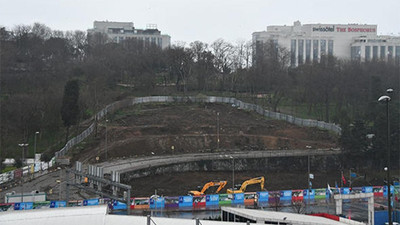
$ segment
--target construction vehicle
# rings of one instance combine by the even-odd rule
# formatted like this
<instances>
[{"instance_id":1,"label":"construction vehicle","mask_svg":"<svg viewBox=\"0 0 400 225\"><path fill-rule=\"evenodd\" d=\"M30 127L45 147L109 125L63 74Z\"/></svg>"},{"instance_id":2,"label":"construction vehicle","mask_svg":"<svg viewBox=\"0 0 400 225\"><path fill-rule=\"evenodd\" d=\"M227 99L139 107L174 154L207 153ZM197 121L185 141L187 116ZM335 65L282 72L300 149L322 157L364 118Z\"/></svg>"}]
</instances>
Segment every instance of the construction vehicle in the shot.
<instances>
[{"instance_id":1,"label":"construction vehicle","mask_svg":"<svg viewBox=\"0 0 400 225\"><path fill-rule=\"evenodd\" d=\"M259 184L260 184L261 190L264 190L264 185L265 179L262 175L261 177L258 177L247 180L243 182L241 186L238 190L234 189L235 190L229 189L227 189L227 193L229 194L236 193L243 193L245 192L248 185Z\"/></svg>"},{"instance_id":2,"label":"construction vehicle","mask_svg":"<svg viewBox=\"0 0 400 225\"><path fill-rule=\"evenodd\" d=\"M201 191L190 191L189 194L195 196L204 195L206 190L211 187L215 186L219 186L215 193L219 193L219 191L220 191L224 188L227 183L227 181L221 181L213 182L213 181L205 184L201 190L199 189Z\"/></svg>"}]
</instances>

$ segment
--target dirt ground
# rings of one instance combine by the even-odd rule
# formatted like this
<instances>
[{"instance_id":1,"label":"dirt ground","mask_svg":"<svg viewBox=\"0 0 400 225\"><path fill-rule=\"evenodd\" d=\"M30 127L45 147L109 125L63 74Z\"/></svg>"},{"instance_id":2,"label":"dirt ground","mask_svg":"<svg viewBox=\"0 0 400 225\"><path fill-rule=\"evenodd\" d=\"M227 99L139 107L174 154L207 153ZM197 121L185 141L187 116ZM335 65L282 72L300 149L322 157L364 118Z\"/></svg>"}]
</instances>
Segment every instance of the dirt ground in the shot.
<instances>
[{"instance_id":1,"label":"dirt ground","mask_svg":"<svg viewBox=\"0 0 400 225\"><path fill-rule=\"evenodd\" d=\"M103 162L106 148L109 158L135 157L198 152L208 152L218 148L224 150L244 150L287 149L328 148L337 148L337 137L327 131L314 128L300 127L281 121L267 119L257 113L239 109L228 104L161 104L154 104L140 105L109 115L107 124L103 123L98 126L98 135L92 140L87 142L85 147L74 158L84 162L94 163L97 155ZM135 195L147 196L156 190L165 195L173 195L184 194L211 180L228 180L228 187L232 184L232 172L212 172L202 173L198 172L163 175L141 178L131 182ZM248 178L259 176L266 176L266 189L287 188L303 188L307 186L307 175L303 172L296 174L292 173L271 175L248 171L236 173L235 180L238 184ZM107 132L107 146L105 137Z\"/></svg>"}]
</instances>

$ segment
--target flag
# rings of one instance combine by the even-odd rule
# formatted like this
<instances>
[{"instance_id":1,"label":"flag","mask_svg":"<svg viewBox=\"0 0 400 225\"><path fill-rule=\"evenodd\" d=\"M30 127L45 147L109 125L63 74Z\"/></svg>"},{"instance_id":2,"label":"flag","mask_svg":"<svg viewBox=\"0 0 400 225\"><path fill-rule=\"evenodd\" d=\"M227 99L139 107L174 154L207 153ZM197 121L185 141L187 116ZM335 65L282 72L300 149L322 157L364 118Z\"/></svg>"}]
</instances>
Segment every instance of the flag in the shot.
<instances>
[{"instance_id":1,"label":"flag","mask_svg":"<svg viewBox=\"0 0 400 225\"><path fill-rule=\"evenodd\" d=\"M309 177L310 179L314 179L314 174L311 174L310 172Z\"/></svg>"},{"instance_id":2,"label":"flag","mask_svg":"<svg viewBox=\"0 0 400 225\"><path fill-rule=\"evenodd\" d=\"M328 182L327 186L328 184L328 190L330 195L332 195L332 191L330 186Z\"/></svg>"},{"instance_id":3,"label":"flag","mask_svg":"<svg viewBox=\"0 0 400 225\"><path fill-rule=\"evenodd\" d=\"M343 174L342 175L342 179L344 186L346 184L346 180Z\"/></svg>"},{"instance_id":4,"label":"flag","mask_svg":"<svg viewBox=\"0 0 400 225\"><path fill-rule=\"evenodd\" d=\"M351 178L356 178L356 173L350 173Z\"/></svg>"},{"instance_id":5,"label":"flag","mask_svg":"<svg viewBox=\"0 0 400 225\"><path fill-rule=\"evenodd\" d=\"M335 182L335 188L338 189L339 189L339 188L336 181Z\"/></svg>"}]
</instances>

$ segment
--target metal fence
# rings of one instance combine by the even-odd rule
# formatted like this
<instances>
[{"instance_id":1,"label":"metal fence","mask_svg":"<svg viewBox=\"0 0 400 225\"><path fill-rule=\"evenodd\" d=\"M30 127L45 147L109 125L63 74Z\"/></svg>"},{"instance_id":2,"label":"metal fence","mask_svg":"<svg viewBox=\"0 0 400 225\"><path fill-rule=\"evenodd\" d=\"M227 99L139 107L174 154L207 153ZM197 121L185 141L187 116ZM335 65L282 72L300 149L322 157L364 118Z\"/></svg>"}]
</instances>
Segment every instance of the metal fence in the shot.
<instances>
[{"instance_id":1,"label":"metal fence","mask_svg":"<svg viewBox=\"0 0 400 225\"><path fill-rule=\"evenodd\" d=\"M225 103L237 108L247 110L254 111L266 117L278 120L283 120L299 126L312 127L317 127L331 131L337 134L341 134L341 130L340 126L333 123L327 123L323 121L319 121L315 120L298 118L290 115L266 110L261 106L241 101L235 98L211 96L152 96L148 97L140 97L118 101L110 104L100 111L92 118L94 121L87 129L77 136L68 141L64 147L54 155L57 157L67 154L68 150L88 137L95 130L96 122L105 117L108 113L112 113L120 109L132 106L137 104L161 102L164 103L170 102L185 103L199 103L203 102L208 103Z\"/></svg>"}]
</instances>

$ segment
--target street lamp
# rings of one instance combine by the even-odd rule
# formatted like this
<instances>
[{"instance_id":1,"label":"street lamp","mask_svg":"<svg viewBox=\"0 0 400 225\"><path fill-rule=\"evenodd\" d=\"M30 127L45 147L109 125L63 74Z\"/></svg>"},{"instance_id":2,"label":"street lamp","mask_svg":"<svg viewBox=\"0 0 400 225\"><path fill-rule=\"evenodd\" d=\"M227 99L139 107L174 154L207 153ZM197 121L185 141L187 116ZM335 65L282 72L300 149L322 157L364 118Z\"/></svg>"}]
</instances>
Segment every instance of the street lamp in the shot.
<instances>
[{"instance_id":1,"label":"street lamp","mask_svg":"<svg viewBox=\"0 0 400 225\"><path fill-rule=\"evenodd\" d=\"M219 148L219 144L220 140L219 135L219 112L217 112L217 151Z\"/></svg>"},{"instance_id":2,"label":"street lamp","mask_svg":"<svg viewBox=\"0 0 400 225\"><path fill-rule=\"evenodd\" d=\"M17 145L20 146L22 149L22 156L21 160L22 164L22 167L24 166L24 155L25 147L29 146L28 145L27 143L21 143ZM23 198L24 194L23 185L24 181L23 176L23 169L22 169L21 180L22 181L21 184L21 202L23 202Z\"/></svg>"},{"instance_id":3,"label":"street lamp","mask_svg":"<svg viewBox=\"0 0 400 225\"><path fill-rule=\"evenodd\" d=\"M105 161L108 161L108 139L107 130L107 126L108 120L104 121L106 122L105 125Z\"/></svg>"},{"instance_id":4,"label":"street lamp","mask_svg":"<svg viewBox=\"0 0 400 225\"><path fill-rule=\"evenodd\" d=\"M391 183L390 174L390 132L389 113L389 103L391 99L389 96L383 95L385 96L381 96L378 100L378 102L382 102L386 103L387 124L387 171L386 169L387 175L387 190L388 196L387 194L388 200L388 215L389 225L393 225L392 221L392 217L391 213L392 209L391 204L391 192L390 187ZM389 94L393 92L393 89L388 89L387 92Z\"/></svg>"},{"instance_id":5,"label":"street lamp","mask_svg":"<svg viewBox=\"0 0 400 225\"><path fill-rule=\"evenodd\" d=\"M37 136L39 133L39 131L37 131L35 132L34 141L34 159L36 159L36 150ZM35 161L36 163L36 160Z\"/></svg>"}]
</instances>

